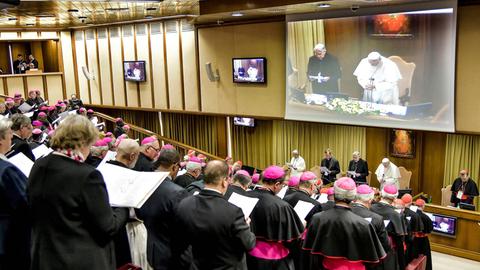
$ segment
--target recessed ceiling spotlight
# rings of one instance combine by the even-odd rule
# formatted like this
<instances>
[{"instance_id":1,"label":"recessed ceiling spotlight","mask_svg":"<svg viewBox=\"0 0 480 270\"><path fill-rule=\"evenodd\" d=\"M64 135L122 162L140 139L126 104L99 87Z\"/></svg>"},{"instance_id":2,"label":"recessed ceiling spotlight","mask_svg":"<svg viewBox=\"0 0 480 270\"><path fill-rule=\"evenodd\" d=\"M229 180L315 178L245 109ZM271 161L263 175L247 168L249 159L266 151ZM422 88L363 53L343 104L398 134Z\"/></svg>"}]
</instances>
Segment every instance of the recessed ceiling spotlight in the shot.
<instances>
[{"instance_id":1,"label":"recessed ceiling spotlight","mask_svg":"<svg viewBox=\"0 0 480 270\"><path fill-rule=\"evenodd\" d=\"M322 4L318 4L317 7L320 8L326 8L331 7L331 5L326 3L320 3Z\"/></svg>"},{"instance_id":2,"label":"recessed ceiling spotlight","mask_svg":"<svg viewBox=\"0 0 480 270\"><path fill-rule=\"evenodd\" d=\"M120 7L118 8L106 8L105 11L110 12L118 12L125 11L129 11L129 8L127 7Z\"/></svg>"},{"instance_id":3,"label":"recessed ceiling spotlight","mask_svg":"<svg viewBox=\"0 0 480 270\"><path fill-rule=\"evenodd\" d=\"M67 11L70 13L75 13L80 11L77 9L68 9Z\"/></svg>"},{"instance_id":4,"label":"recessed ceiling spotlight","mask_svg":"<svg viewBox=\"0 0 480 270\"><path fill-rule=\"evenodd\" d=\"M9 18L8 17L8 21L17 21L17 18L13 17Z\"/></svg>"},{"instance_id":5,"label":"recessed ceiling spotlight","mask_svg":"<svg viewBox=\"0 0 480 270\"><path fill-rule=\"evenodd\" d=\"M158 9L154 7L150 7L145 9L147 10L145 11L155 11Z\"/></svg>"},{"instance_id":6,"label":"recessed ceiling spotlight","mask_svg":"<svg viewBox=\"0 0 480 270\"><path fill-rule=\"evenodd\" d=\"M79 16L78 19L87 19L87 17L85 16Z\"/></svg>"},{"instance_id":7,"label":"recessed ceiling spotlight","mask_svg":"<svg viewBox=\"0 0 480 270\"><path fill-rule=\"evenodd\" d=\"M230 15L234 17L239 17L244 16L244 14L240 12L234 12Z\"/></svg>"},{"instance_id":8,"label":"recessed ceiling spotlight","mask_svg":"<svg viewBox=\"0 0 480 270\"><path fill-rule=\"evenodd\" d=\"M27 23L26 26L34 26L36 24L32 23Z\"/></svg>"}]
</instances>

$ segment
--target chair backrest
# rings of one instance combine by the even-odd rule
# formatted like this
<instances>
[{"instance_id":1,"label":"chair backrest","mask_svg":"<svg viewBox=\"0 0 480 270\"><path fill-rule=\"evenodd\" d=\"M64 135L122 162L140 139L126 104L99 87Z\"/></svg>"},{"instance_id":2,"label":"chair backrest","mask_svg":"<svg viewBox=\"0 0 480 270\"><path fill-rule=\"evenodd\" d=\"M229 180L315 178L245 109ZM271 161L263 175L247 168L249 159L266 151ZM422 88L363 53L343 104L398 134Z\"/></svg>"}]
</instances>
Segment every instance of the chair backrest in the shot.
<instances>
[{"instance_id":1,"label":"chair backrest","mask_svg":"<svg viewBox=\"0 0 480 270\"><path fill-rule=\"evenodd\" d=\"M451 205L450 201L452 192L451 189L452 185L449 185L441 189L442 198L441 201L441 205L443 206L447 206Z\"/></svg>"},{"instance_id":2,"label":"chair backrest","mask_svg":"<svg viewBox=\"0 0 480 270\"><path fill-rule=\"evenodd\" d=\"M391 56L387 58L391 60L397 65L397 66L403 78L398 81L399 95L399 97L402 97L406 95L410 96L410 92L407 91L411 90L411 88L412 80L415 68L416 68L416 64L414 63L408 63L404 61L401 57L397 56Z\"/></svg>"},{"instance_id":3,"label":"chair backrest","mask_svg":"<svg viewBox=\"0 0 480 270\"><path fill-rule=\"evenodd\" d=\"M367 183L370 187L371 185L371 178L372 172L370 171L367 172L369 173L367 177L366 176Z\"/></svg>"},{"instance_id":4,"label":"chair backrest","mask_svg":"<svg viewBox=\"0 0 480 270\"><path fill-rule=\"evenodd\" d=\"M404 269L407 270L425 270L426 268L426 256L424 255L418 255L420 256L416 258Z\"/></svg>"},{"instance_id":5,"label":"chair backrest","mask_svg":"<svg viewBox=\"0 0 480 270\"><path fill-rule=\"evenodd\" d=\"M401 177L399 180L399 189L408 189L410 186L410 182L412 174L412 172L411 171L407 171L406 168L402 167L398 167Z\"/></svg>"}]
</instances>

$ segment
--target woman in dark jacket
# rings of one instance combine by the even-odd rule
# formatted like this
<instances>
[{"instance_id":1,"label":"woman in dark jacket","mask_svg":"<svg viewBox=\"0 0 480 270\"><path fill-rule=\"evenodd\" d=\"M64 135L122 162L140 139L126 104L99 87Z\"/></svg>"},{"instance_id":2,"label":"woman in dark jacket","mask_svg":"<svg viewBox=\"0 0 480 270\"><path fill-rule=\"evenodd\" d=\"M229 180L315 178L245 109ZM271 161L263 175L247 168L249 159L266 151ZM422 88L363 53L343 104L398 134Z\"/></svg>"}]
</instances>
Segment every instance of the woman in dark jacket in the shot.
<instances>
[{"instance_id":1,"label":"woman in dark jacket","mask_svg":"<svg viewBox=\"0 0 480 270\"><path fill-rule=\"evenodd\" d=\"M114 249L112 238L125 224L128 217L128 211L125 207L112 210L109 204L108 194L102 175L94 168L84 163L84 159L88 156L90 147L97 138L97 132L94 126L87 118L77 115L73 115L66 118L58 128L51 141L51 145L55 152L37 161L31 170L27 192L30 205L32 218L32 270L43 269L53 270L57 269L82 270L116 270Z\"/></svg>"}]
</instances>

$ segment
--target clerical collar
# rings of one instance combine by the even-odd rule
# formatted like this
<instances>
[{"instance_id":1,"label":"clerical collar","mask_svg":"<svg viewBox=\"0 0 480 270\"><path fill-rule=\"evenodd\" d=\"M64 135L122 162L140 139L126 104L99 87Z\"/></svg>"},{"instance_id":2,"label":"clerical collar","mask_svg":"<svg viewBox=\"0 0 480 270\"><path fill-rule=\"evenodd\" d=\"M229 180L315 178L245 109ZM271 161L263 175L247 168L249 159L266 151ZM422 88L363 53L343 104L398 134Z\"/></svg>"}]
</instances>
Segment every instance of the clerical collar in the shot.
<instances>
[{"instance_id":1,"label":"clerical collar","mask_svg":"<svg viewBox=\"0 0 480 270\"><path fill-rule=\"evenodd\" d=\"M3 161L8 161L8 159L5 155L0 153L0 159L5 160Z\"/></svg>"},{"instance_id":2,"label":"clerical collar","mask_svg":"<svg viewBox=\"0 0 480 270\"><path fill-rule=\"evenodd\" d=\"M206 190L213 191L222 195L223 195L221 192L215 189L205 187L203 190Z\"/></svg>"},{"instance_id":3,"label":"clerical collar","mask_svg":"<svg viewBox=\"0 0 480 270\"><path fill-rule=\"evenodd\" d=\"M369 208L361 203L355 202L351 203L356 206L361 207L366 209L370 209Z\"/></svg>"}]
</instances>

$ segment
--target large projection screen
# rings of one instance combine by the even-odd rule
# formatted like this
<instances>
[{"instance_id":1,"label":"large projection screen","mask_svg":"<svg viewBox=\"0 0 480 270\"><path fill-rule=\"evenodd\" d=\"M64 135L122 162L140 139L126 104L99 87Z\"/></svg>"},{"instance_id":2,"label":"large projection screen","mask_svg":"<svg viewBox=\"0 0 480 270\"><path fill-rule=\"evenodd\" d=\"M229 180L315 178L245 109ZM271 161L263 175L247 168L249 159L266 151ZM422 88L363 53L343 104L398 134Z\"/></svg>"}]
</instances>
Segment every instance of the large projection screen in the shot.
<instances>
[{"instance_id":1,"label":"large projection screen","mask_svg":"<svg viewBox=\"0 0 480 270\"><path fill-rule=\"evenodd\" d=\"M286 108L285 119L342 124L451 132L455 131L454 115L455 77L456 1L443 1L409 6L397 6L380 9L361 9L356 12L345 11L287 16L287 48L286 59L287 63Z\"/></svg>"}]
</instances>

